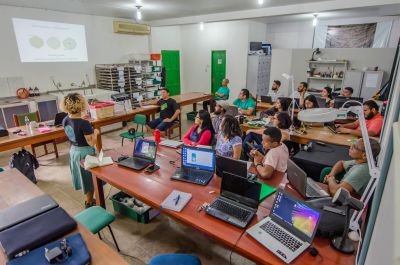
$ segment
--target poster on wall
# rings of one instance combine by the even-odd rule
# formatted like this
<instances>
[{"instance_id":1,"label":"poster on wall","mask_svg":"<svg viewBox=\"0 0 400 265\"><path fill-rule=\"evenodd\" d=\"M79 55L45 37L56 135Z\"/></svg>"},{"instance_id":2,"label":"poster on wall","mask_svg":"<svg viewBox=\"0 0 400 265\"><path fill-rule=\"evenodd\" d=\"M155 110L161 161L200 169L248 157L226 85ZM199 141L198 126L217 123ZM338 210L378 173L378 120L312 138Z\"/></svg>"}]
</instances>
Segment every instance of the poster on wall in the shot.
<instances>
[{"instance_id":1,"label":"poster on wall","mask_svg":"<svg viewBox=\"0 0 400 265\"><path fill-rule=\"evenodd\" d=\"M86 42L85 29L84 25L72 24L35 20L17 18L13 18L12 20L21 62L83 62L88 61Z\"/></svg>"},{"instance_id":2,"label":"poster on wall","mask_svg":"<svg viewBox=\"0 0 400 265\"><path fill-rule=\"evenodd\" d=\"M366 24L340 25L328 25L326 39L325 48L371 48L374 42L374 38L377 24L375 23L370 23Z\"/></svg>"}]
</instances>

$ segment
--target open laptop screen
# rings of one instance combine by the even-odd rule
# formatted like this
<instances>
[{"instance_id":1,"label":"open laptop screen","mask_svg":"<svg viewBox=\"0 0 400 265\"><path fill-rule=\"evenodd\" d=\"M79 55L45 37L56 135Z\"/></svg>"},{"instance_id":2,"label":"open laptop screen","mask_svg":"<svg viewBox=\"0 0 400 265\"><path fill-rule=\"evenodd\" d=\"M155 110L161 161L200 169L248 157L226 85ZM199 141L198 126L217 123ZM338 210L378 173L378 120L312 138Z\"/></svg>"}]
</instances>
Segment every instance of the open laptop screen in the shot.
<instances>
[{"instance_id":1,"label":"open laptop screen","mask_svg":"<svg viewBox=\"0 0 400 265\"><path fill-rule=\"evenodd\" d=\"M257 208L260 196L261 190L261 183L251 181L243 177L238 176L227 172L223 172L221 187L221 195L228 198L239 202L253 208Z\"/></svg>"},{"instance_id":2,"label":"open laptop screen","mask_svg":"<svg viewBox=\"0 0 400 265\"><path fill-rule=\"evenodd\" d=\"M307 206L307 205L293 198L287 194L281 191L278 191L271 213L272 216L279 219L294 230L296 230L305 236L308 240L312 240L314 236L320 216L320 213Z\"/></svg>"},{"instance_id":3,"label":"open laptop screen","mask_svg":"<svg viewBox=\"0 0 400 265\"><path fill-rule=\"evenodd\" d=\"M157 145L155 141L143 139L144 138L136 138L135 142L134 155L134 156L138 157L147 158L145 159L155 160L156 156Z\"/></svg>"},{"instance_id":4,"label":"open laptop screen","mask_svg":"<svg viewBox=\"0 0 400 265\"><path fill-rule=\"evenodd\" d=\"M186 167L191 167L200 169L204 170L213 171L215 170L215 151L211 149L193 147L187 146L186 145L182 147L182 165Z\"/></svg>"}]
</instances>

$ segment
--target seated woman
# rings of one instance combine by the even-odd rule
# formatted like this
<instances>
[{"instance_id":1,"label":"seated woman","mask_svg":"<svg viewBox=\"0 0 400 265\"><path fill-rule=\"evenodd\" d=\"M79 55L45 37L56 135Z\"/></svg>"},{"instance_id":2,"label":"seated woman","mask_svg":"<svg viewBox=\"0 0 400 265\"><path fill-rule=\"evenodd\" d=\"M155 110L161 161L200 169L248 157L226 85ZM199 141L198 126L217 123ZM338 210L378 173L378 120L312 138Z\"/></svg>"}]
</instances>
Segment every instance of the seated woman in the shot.
<instances>
[{"instance_id":1,"label":"seated woman","mask_svg":"<svg viewBox=\"0 0 400 265\"><path fill-rule=\"evenodd\" d=\"M216 154L223 156L231 157L238 160L240 156L242 148L242 138L241 140L242 132L239 123L233 116L227 115L223 118L220 126L220 130L218 134L216 148Z\"/></svg>"},{"instance_id":2,"label":"seated woman","mask_svg":"<svg viewBox=\"0 0 400 265\"><path fill-rule=\"evenodd\" d=\"M322 98L323 99L325 100L323 106L320 107L327 108L333 107L333 102L334 104L332 93L332 89L329 87L324 87L321 92L320 94Z\"/></svg>"},{"instance_id":3,"label":"seated woman","mask_svg":"<svg viewBox=\"0 0 400 265\"><path fill-rule=\"evenodd\" d=\"M319 107L319 105L317 100L315 96L313 95L308 95L304 100L304 109L320 108Z\"/></svg>"},{"instance_id":4,"label":"seated woman","mask_svg":"<svg viewBox=\"0 0 400 265\"><path fill-rule=\"evenodd\" d=\"M268 126L257 129L251 129L246 132L246 136L243 141L243 148L244 152L243 159L247 161L249 159L248 154L251 150L247 143L256 143L255 148L259 150L262 149L262 135L265 129L271 126L269 124ZM289 114L286 112L277 112L271 119L271 123L272 127L274 127L285 130L285 129L289 129L291 125L291 120ZM286 136L287 135L283 134L283 139L281 140L285 140Z\"/></svg>"},{"instance_id":5,"label":"seated woman","mask_svg":"<svg viewBox=\"0 0 400 265\"><path fill-rule=\"evenodd\" d=\"M272 116L276 113L279 112L284 112L288 111L289 105L289 103L287 99L285 98L278 98L274 104L275 105L271 108L267 110L260 112L260 118L262 118Z\"/></svg>"},{"instance_id":6,"label":"seated woman","mask_svg":"<svg viewBox=\"0 0 400 265\"><path fill-rule=\"evenodd\" d=\"M200 110L195 118L195 122L194 124L188 131L185 135L183 139L183 141L186 145L190 145L194 146L199 145L211 145L212 139L213 139L214 131L211 120L210 114L205 110Z\"/></svg>"}]
</instances>

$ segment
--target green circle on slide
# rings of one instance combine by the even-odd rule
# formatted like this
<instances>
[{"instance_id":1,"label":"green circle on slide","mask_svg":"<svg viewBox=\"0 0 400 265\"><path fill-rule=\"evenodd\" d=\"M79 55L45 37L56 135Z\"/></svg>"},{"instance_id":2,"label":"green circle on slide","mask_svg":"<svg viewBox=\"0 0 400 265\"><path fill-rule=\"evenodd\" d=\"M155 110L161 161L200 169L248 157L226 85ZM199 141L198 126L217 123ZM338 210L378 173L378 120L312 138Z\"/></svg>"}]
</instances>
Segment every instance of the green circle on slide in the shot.
<instances>
[{"instance_id":1,"label":"green circle on slide","mask_svg":"<svg viewBox=\"0 0 400 265\"><path fill-rule=\"evenodd\" d=\"M32 36L29 40L30 45L35 48L39 48L38 49L43 47L44 43L43 39L37 36Z\"/></svg>"},{"instance_id":2,"label":"green circle on slide","mask_svg":"<svg viewBox=\"0 0 400 265\"><path fill-rule=\"evenodd\" d=\"M55 37L51 37L47 40L47 44L50 48L54 49L58 49L59 48L61 44L59 40L60 39L58 39Z\"/></svg>"},{"instance_id":3,"label":"green circle on slide","mask_svg":"<svg viewBox=\"0 0 400 265\"><path fill-rule=\"evenodd\" d=\"M63 46L67 49L71 50L76 48L77 44L75 40L73 38L69 37L67 38L63 41Z\"/></svg>"}]
</instances>

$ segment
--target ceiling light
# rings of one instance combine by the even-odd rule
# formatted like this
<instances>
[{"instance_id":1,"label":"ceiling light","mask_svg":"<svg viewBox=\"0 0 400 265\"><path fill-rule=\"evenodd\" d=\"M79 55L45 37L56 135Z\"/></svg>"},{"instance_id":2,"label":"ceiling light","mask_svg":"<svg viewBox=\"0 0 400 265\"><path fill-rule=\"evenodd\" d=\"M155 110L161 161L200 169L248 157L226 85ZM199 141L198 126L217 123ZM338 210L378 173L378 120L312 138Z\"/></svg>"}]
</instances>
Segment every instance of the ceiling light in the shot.
<instances>
[{"instance_id":1,"label":"ceiling light","mask_svg":"<svg viewBox=\"0 0 400 265\"><path fill-rule=\"evenodd\" d=\"M319 14L314 14L313 17L314 15L313 22L313 26L316 27L318 22L318 17L317 19L318 15Z\"/></svg>"},{"instance_id":2,"label":"ceiling light","mask_svg":"<svg viewBox=\"0 0 400 265\"><path fill-rule=\"evenodd\" d=\"M204 29L204 22L200 22L200 30L203 31Z\"/></svg>"},{"instance_id":3,"label":"ceiling light","mask_svg":"<svg viewBox=\"0 0 400 265\"><path fill-rule=\"evenodd\" d=\"M142 18L142 14L140 10L141 6L136 6L137 10L136 16L137 20L141 20Z\"/></svg>"},{"instance_id":4,"label":"ceiling light","mask_svg":"<svg viewBox=\"0 0 400 265\"><path fill-rule=\"evenodd\" d=\"M262 0L258 0L258 4L261 5L265 2Z\"/></svg>"},{"instance_id":5,"label":"ceiling light","mask_svg":"<svg viewBox=\"0 0 400 265\"><path fill-rule=\"evenodd\" d=\"M136 0L136 5L141 5L142 3L142 1L140 0Z\"/></svg>"}]
</instances>

